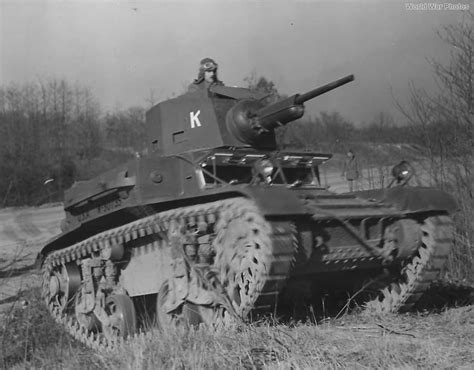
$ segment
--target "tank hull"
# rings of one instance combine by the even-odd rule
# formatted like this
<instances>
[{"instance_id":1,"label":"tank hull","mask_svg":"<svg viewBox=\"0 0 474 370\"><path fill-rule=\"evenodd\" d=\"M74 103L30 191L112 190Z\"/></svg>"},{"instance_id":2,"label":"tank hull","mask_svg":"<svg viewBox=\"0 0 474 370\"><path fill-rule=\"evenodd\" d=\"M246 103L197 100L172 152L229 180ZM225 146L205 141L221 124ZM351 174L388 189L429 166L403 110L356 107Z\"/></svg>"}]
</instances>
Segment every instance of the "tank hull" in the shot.
<instances>
[{"instance_id":1,"label":"tank hull","mask_svg":"<svg viewBox=\"0 0 474 370\"><path fill-rule=\"evenodd\" d=\"M101 295L124 296L132 298L136 310L145 310L158 317L182 317L190 305L199 312L198 319L210 325L230 319L246 320L257 315L272 313L279 307L302 307L322 293L336 289L354 293L369 281L376 282L384 289L367 299L367 307L382 312L408 310L440 272L447 258L453 239L452 222L447 215L456 206L445 193L437 192L438 197L407 208L399 190L396 197L389 191L335 195L325 190L283 187L235 185L200 192L198 197L179 190L181 196L169 203L145 194L130 194L127 199L147 199L147 203L115 209L101 217L119 219L119 225L103 223L103 230L97 229L100 218L94 220L94 228L88 229L88 222L63 233L43 249L43 293L53 315L61 322L68 322L68 330L85 342L99 348L112 348L117 342L105 329L84 331L84 325L97 321L105 328L109 312L99 304ZM158 304L148 302L151 297L159 297L163 287L167 288L167 300ZM424 189L408 188L403 192L407 198ZM78 303L74 296L89 297Z\"/></svg>"},{"instance_id":2,"label":"tank hull","mask_svg":"<svg viewBox=\"0 0 474 370\"><path fill-rule=\"evenodd\" d=\"M366 308L380 312L407 310L440 272L453 242L453 226L449 215L457 208L451 196L437 190L405 187L338 195L320 186L319 165L331 158L330 154L277 151L275 129L304 115L304 102L354 80L351 75L318 88L265 106L262 95L249 90L215 85L159 103L147 111L148 153L94 179L77 183L65 194L64 206L66 215L61 233L44 247L38 260L42 269L44 299L52 315L74 336L93 348L112 349L146 329L146 323L155 322L164 331L201 323L214 327L237 321L246 321L263 314L273 314L281 308L307 307L310 300L317 301L325 294L342 290L358 296L363 291ZM408 179L402 167L399 173L400 186L407 183Z\"/></svg>"},{"instance_id":3,"label":"tank hull","mask_svg":"<svg viewBox=\"0 0 474 370\"><path fill-rule=\"evenodd\" d=\"M155 213L185 206L203 203L235 196L243 196L256 202L264 216L279 215L314 215L319 212L313 208L318 205L331 211L331 215L345 218L369 216L381 216L394 214L403 215L419 212L440 211L451 213L455 211L457 206L454 200L449 194L433 188L409 187L376 190L346 194L335 194L323 189L290 188L282 186L260 186L238 185L205 189L200 186L195 167L192 162L195 157L199 157L200 151L185 157L163 157L158 155L135 159L90 181L76 183L71 189L66 192L64 204L66 218L61 227L63 232L47 244L40 254L41 257L54 250L63 248L100 232L123 225ZM323 219L327 217L326 210L319 215Z\"/></svg>"}]
</instances>

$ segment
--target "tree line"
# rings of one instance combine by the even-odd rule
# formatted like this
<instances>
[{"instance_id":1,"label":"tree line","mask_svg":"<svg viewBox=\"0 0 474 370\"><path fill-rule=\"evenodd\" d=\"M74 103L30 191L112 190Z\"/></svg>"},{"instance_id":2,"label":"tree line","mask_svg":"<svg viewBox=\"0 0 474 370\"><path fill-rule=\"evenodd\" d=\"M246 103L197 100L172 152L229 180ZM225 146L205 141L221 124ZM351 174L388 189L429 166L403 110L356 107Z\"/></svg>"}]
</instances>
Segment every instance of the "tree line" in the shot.
<instances>
[{"instance_id":1,"label":"tree line","mask_svg":"<svg viewBox=\"0 0 474 370\"><path fill-rule=\"evenodd\" d=\"M25 84L0 87L0 188L0 207L30 205L62 200L62 193L76 181L88 179L128 159L145 148L146 142L145 115L146 107L133 107L113 112L102 113L98 102L89 88L61 80L49 80ZM304 118L277 130L278 147L285 150L299 149L333 153L343 153L351 148L368 159L374 157L367 144L410 144L435 157L450 155L463 147L449 144L454 132L450 122L436 120L420 125L401 125L385 112L378 113L371 122L359 127L336 111L330 112L323 111L316 117ZM253 77L246 79L247 87L269 93L269 102L283 98L273 83L264 77ZM383 163L371 163L371 165L387 165L388 158L376 158ZM468 153L467 146L462 153Z\"/></svg>"},{"instance_id":2,"label":"tree line","mask_svg":"<svg viewBox=\"0 0 474 370\"><path fill-rule=\"evenodd\" d=\"M0 89L0 207L38 204L62 199L62 191L72 185L74 181L90 178L111 165L119 159L116 154L108 153L115 148L124 148L130 152L143 146L145 129L143 108L132 108L102 115L98 101L88 88L62 80L51 80L26 83L21 85L13 84ZM119 153L118 157L124 156Z\"/></svg>"},{"instance_id":3,"label":"tree line","mask_svg":"<svg viewBox=\"0 0 474 370\"><path fill-rule=\"evenodd\" d=\"M52 79L19 85L15 84L0 88L0 207L30 205L61 200L63 191L71 186L75 181L88 179L128 159L146 147L145 107L133 107L113 112L102 113L99 103L89 88L61 80ZM343 151L358 141L389 142L399 142L407 138L406 127L398 127L387 115L381 114L379 120L371 123L366 127L358 128L350 121L337 112L322 112L318 117L298 121L279 130L278 140L282 149L303 148L310 150L337 152ZM246 80L248 87L271 93L270 99L276 100L282 97L272 82L263 77L253 77Z\"/></svg>"}]
</instances>

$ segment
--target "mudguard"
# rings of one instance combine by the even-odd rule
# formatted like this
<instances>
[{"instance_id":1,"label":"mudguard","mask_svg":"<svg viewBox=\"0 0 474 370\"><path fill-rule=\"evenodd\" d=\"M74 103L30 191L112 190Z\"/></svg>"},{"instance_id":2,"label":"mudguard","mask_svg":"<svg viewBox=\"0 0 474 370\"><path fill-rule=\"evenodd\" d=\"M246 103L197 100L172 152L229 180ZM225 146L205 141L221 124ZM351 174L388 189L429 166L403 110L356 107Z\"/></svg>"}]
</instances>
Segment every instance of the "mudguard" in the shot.
<instances>
[{"instance_id":1,"label":"mudguard","mask_svg":"<svg viewBox=\"0 0 474 370\"><path fill-rule=\"evenodd\" d=\"M401 187L363 191L352 193L357 197L369 200L381 202L386 205L390 205L401 211L406 212L444 211L450 214L456 212L459 208L453 196L441 190L427 187Z\"/></svg>"}]
</instances>

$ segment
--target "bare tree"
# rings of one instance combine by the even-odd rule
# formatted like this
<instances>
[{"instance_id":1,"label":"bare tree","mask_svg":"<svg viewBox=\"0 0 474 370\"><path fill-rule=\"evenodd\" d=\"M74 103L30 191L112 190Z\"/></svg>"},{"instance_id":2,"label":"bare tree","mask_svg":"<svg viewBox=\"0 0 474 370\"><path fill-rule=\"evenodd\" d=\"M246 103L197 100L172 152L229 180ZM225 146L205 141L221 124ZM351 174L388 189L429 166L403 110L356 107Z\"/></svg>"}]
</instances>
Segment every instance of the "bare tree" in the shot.
<instances>
[{"instance_id":1,"label":"bare tree","mask_svg":"<svg viewBox=\"0 0 474 370\"><path fill-rule=\"evenodd\" d=\"M146 145L146 135L145 110L140 107L132 107L125 110L107 114L105 118L105 128L107 148L113 150L124 151L133 153L138 152L144 149Z\"/></svg>"},{"instance_id":2,"label":"bare tree","mask_svg":"<svg viewBox=\"0 0 474 370\"><path fill-rule=\"evenodd\" d=\"M72 85L63 80L50 79L17 85L13 84L0 88L0 174L0 198L5 205L20 205L33 204L45 197L51 199L51 192L57 193L56 199L60 199L60 191L71 185L74 178L75 169L74 161L81 158L90 158L97 155L101 146L101 136L99 123L100 111L96 100L87 88ZM54 182L46 190L44 183L47 178L55 178Z\"/></svg>"},{"instance_id":3,"label":"bare tree","mask_svg":"<svg viewBox=\"0 0 474 370\"><path fill-rule=\"evenodd\" d=\"M447 64L435 59L428 60L438 87L435 93L429 93L411 83L409 101L406 106L397 103L399 109L412 124L413 133L427 150L428 158L427 169L434 184L456 195L461 209L460 217L457 221L458 239L457 248L452 260L456 275L474 277L472 265L474 258L474 228L472 222L474 215L474 174L473 170L474 154L474 93L473 89L474 67L474 14L466 11L460 23L445 26L438 31L438 36L450 49L450 60Z\"/></svg>"}]
</instances>

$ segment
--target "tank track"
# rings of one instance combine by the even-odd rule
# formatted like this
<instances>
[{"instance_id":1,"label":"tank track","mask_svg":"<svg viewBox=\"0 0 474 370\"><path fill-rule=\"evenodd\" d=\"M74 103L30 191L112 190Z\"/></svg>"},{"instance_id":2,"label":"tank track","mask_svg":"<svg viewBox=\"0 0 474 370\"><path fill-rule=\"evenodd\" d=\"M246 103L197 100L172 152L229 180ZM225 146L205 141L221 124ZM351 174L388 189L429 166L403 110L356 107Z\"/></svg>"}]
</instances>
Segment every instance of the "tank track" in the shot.
<instances>
[{"instance_id":1,"label":"tank track","mask_svg":"<svg viewBox=\"0 0 474 370\"><path fill-rule=\"evenodd\" d=\"M43 282L43 297L53 318L67 330L69 334L89 347L95 350L113 350L122 344L145 339L152 333L140 333L126 339L118 338L109 338L100 333L89 331L82 327L72 313L60 312L61 310L49 301L49 277L55 267L82 259L95 253L96 254L114 244L120 244L146 237L151 241L154 234L163 235L173 221L182 224L189 221L194 223L196 219L203 219L211 223L216 222L224 212L229 219L241 217L247 209L259 210L252 202L243 198L232 198L224 200L192 206L161 212L119 227L102 232L76 244L63 249L51 252L45 259L42 266ZM294 261L295 251L297 247L296 228L291 222L275 222L265 221L268 225L268 233L271 240L268 252L269 260L268 269L264 272L266 279L253 303L249 301L246 307L240 307L237 313L244 319L243 315L261 310L267 310L277 304L278 295L285 283ZM159 241L152 241L144 248L160 248ZM222 294L222 290L215 293Z\"/></svg>"},{"instance_id":2,"label":"tank track","mask_svg":"<svg viewBox=\"0 0 474 370\"><path fill-rule=\"evenodd\" d=\"M152 332L140 333L126 339L118 338L109 338L99 333L85 330L73 316L62 312L48 300L48 281L53 268L75 261L100 252L111 244L124 243L146 237L151 240L150 236L161 235L167 231L172 222L184 223L193 222L197 219L204 219L208 222L218 224L219 219L223 222L221 215L225 213L228 220L241 217L249 210L259 212L252 202L243 198L232 198L215 202L165 211L101 233L66 248L51 252L46 258L43 264L43 294L51 314L57 322L61 325L75 338L95 350L115 350L120 344L145 340ZM426 218L420 226L422 243L416 255L403 267L400 280L382 289L378 297L365 304L367 311L381 313L403 311L409 310L422 294L438 276L448 257L453 241L453 221L447 216L434 216ZM267 253L269 260L265 273L265 282L258 290L258 296L246 305L234 311L242 319L253 312L269 312L277 305L278 296L287 280L293 265L298 245L296 227L291 221L263 221L268 225L263 227L271 241ZM151 241L144 248L159 248L162 241ZM222 290L215 294L222 295Z\"/></svg>"},{"instance_id":3,"label":"tank track","mask_svg":"<svg viewBox=\"0 0 474 370\"><path fill-rule=\"evenodd\" d=\"M397 282L392 283L380 291L380 295L376 298L365 303L366 310L370 312L379 313L400 312L409 311L422 295L424 291L428 289L433 281L437 279L447 261L453 242L454 225L452 219L447 216L433 216L425 219L420 226L421 238L421 244L416 254L404 267L401 272L402 278Z\"/></svg>"}]
</instances>

